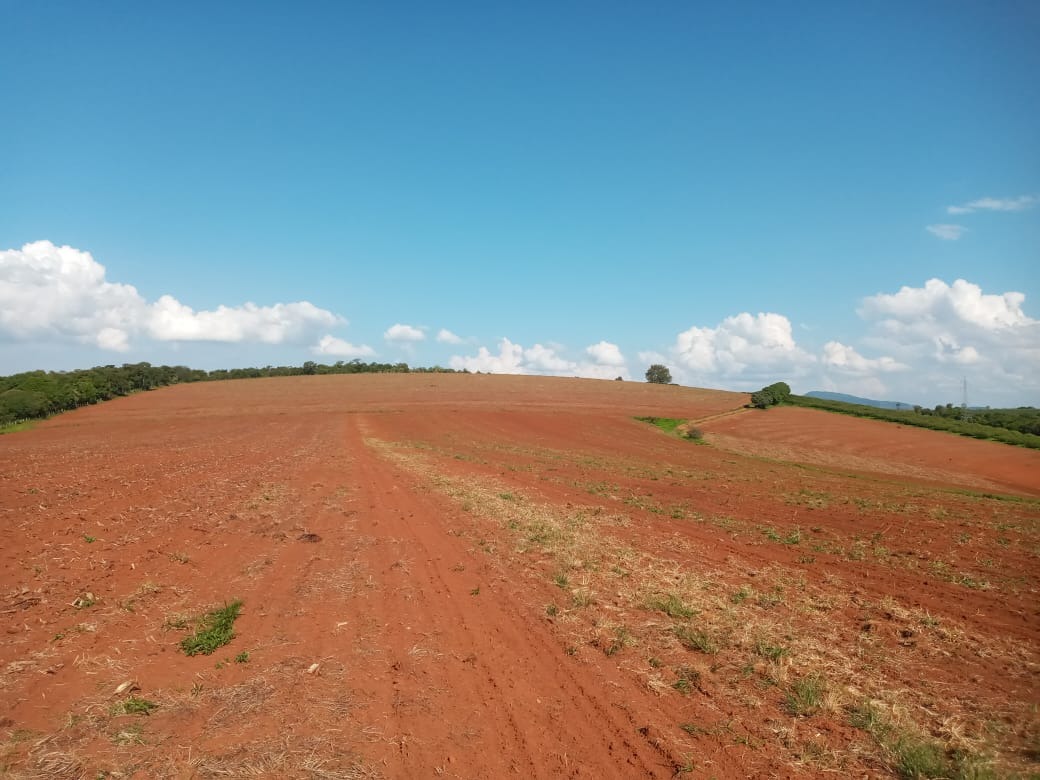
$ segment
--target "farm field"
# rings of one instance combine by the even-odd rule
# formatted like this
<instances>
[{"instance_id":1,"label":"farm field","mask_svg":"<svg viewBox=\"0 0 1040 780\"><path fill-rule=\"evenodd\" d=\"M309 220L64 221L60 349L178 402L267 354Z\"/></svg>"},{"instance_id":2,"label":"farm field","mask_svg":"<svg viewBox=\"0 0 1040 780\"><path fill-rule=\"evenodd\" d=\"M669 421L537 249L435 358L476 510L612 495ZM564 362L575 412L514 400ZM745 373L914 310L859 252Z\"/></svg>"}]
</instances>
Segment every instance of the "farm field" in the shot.
<instances>
[{"instance_id":1,"label":"farm field","mask_svg":"<svg viewBox=\"0 0 1040 780\"><path fill-rule=\"evenodd\" d=\"M0 776L15 778L316 778L1031 777L1040 769L1040 452L806 409L744 410L745 394L626 382L476 375L405 374L298 377L180 385L76 410L0 440ZM234 638L208 655L181 652L202 615L241 600ZM704 444L666 434L633 416L688 418L704 431Z\"/></svg>"}]
</instances>

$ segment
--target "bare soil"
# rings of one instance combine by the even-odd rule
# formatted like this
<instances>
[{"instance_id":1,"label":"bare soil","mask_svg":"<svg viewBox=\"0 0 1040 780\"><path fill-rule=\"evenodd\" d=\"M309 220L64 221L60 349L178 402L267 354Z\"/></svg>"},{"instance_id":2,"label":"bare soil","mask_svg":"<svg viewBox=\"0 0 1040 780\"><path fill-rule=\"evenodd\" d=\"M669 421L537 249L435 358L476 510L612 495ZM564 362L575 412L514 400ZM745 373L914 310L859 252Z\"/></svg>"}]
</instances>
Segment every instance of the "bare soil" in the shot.
<instances>
[{"instance_id":1,"label":"bare soil","mask_svg":"<svg viewBox=\"0 0 1040 780\"><path fill-rule=\"evenodd\" d=\"M413 374L286 378L186 385L145 393L67 414L0 440L0 773L11 778L420 777L880 777L910 774L914 749L931 750L944 772L1022 778L1040 770L1040 608L1040 453L809 410L741 411L747 395L636 383L542 378ZM179 647L200 616L237 598L244 604L232 641L211 655L185 656ZM632 419L640 414L700 420L708 443L695 444ZM126 710L140 699L156 705L148 714Z\"/></svg>"},{"instance_id":2,"label":"bare soil","mask_svg":"<svg viewBox=\"0 0 1040 780\"><path fill-rule=\"evenodd\" d=\"M847 466L852 469L899 475L911 474L925 480L1035 496L1040 495L1040 451L1014 447L995 442L977 441L949 434L935 436L936 431L796 407L779 407L764 413L758 410L705 422L704 427L712 432L715 443L735 451L804 462Z\"/></svg>"}]
</instances>

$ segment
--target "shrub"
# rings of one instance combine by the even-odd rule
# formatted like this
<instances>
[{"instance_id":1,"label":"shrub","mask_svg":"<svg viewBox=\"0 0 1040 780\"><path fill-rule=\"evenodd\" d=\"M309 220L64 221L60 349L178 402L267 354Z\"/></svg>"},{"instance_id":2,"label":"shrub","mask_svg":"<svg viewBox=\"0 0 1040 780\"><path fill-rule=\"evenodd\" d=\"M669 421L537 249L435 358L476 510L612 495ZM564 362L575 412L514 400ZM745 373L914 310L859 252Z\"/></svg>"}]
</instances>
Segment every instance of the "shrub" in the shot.
<instances>
[{"instance_id":1,"label":"shrub","mask_svg":"<svg viewBox=\"0 0 1040 780\"><path fill-rule=\"evenodd\" d=\"M653 364L647 370L645 376L648 383L669 384L673 381L669 370L666 366L659 364Z\"/></svg>"},{"instance_id":2,"label":"shrub","mask_svg":"<svg viewBox=\"0 0 1040 780\"><path fill-rule=\"evenodd\" d=\"M785 382L778 382L763 388L751 395L751 406L764 409L774 405L784 403L791 397L791 389Z\"/></svg>"}]
</instances>

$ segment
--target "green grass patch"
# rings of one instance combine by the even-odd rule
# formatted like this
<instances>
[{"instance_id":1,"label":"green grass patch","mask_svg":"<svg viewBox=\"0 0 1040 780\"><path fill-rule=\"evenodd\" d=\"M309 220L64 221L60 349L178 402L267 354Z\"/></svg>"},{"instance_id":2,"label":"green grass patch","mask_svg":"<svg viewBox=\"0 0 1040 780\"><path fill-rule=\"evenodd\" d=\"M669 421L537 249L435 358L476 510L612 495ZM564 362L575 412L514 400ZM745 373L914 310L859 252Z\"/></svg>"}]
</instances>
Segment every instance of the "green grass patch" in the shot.
<instances>
[{"instance_id":1,"label":"green grass patch","mask_svg":"<svg viewBox=\"0 0 1040 780\"><path fill-rule=\"evenodd\" d=\"M14 433L31 429L39 420L24 420L19 422L9 423L4 425L0 425L0 435Z\"/></svg>"},{"instance_id":2,"label":"green grass patch","mask_svg":"<svg viewBox=\"0 0 1040 780\"><path fill-rule=\"evenodd\" d=\"M826 685L822 676L814 673L795 681L785 697L785 706L790 714L804 716L812 715L822 707L826 691Z\"/></svg>"},{"instance_id":3,"label":"green grass patch","mask_svg":"<svg viewBox=\"0 0 1040 780\"><path fill-rule=\"evenodd\" d=\"M702 444L706 443L703 439L703 431L698 428L687 428L679 430L688 420L681 418L673 418L650 416L633 417L633 419L653 425L666 433L678 436L692 442Z\"/></svg>"},{"instance_id":4,"label":"green grass patch","mask_svg":"<svg viewBox=\"0 0 1040 780\"><path fill-rule=\"evenodd\" d=\"M234 637L233 627L234 621L239 617L243 601L237 600L221 608L208 613L200 620L195 634L182 640L180 646L183 652L189 656L212 654L217 649L229 643Z\"/></svg>"},{"instance_id":5,"label":"green grass patch","mask_svg":"<svg viewBox=\"0 0 1040 780\"><path fill-rule=\"evenodd\" d=\"M697 612L682 601L679 597L674 594L669 593L667 594L657 594L649 598L645 603L646 608L662 612L673 618L680 619L687 619L693 617Z\"/></svg>"},{"instance_id":6,"label":"green grass patch","mask_svg":"<svg viewBox=\"0 0 1040 780\"><path fill-rule=\"evenodd\" d=\"M152 711L158 708L158 704L142 698L134 696L129 698L120 704L119 708L123 713L131 715L150 715Z\"/></svg>"},{"instance_id":7,"label":"green grass patch","mask_svg":"<svg viewBox=\"0 0 1040 780\"><path fill-rule=\"evenodd\" d=\"M682 645L688 649L695 650L707 654L716 654L719 650L719 644L711 635L706 632L687 626L675 626L674 633Z\"/></svg>"},{"instance_id":8,"label":"green grass patch","mask_svg":"<svg viewBox=\"0 0 1040 780\"><path fill-rule=\"evenodd\" d=\"M655 426L668 433L674 433L679 425L685 422L685 419L675 418L671 418L651 416L634 417L638 421L647 423Z\"/></svg>"},{"instance_id":9,"label":"green grass patch","mask_svg":"<svg viewBox=\"0 0 1040 780\"><path fill-rule=\"evenodd\" d=\"M908 780L930 779L937 780L949 778L955 780L984 780L998 777L980 757L962 750L948 751L939 743L904 730L896 729L876 707L869 703L864 703L851 710L849 720L852 725L868 733L884 748L892 768L899 776Z\"/></svg>"}]
</instances>

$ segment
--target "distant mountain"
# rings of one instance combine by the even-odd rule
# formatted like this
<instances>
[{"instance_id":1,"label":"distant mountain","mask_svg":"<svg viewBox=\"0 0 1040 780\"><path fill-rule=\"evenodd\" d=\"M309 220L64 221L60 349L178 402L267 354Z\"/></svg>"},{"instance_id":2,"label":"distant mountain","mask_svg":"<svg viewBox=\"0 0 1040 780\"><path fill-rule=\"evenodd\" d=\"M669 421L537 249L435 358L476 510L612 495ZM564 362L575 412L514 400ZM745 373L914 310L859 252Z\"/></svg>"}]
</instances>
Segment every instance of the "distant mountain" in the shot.
<instances>
[{"instance_id":1,"label":"distant mountain","mask_svg":"<svg viewBox=\"0 0 1040 780\"><path fill-rule=\"evenodd\" d=\"M899 409L908 410L913 408L914 405L901 402L882 401L858 397L840 393L821 391L812 391L804 394L808 397L854 404L864 405L887 409Z\"/></svg>"}]
</instances>

